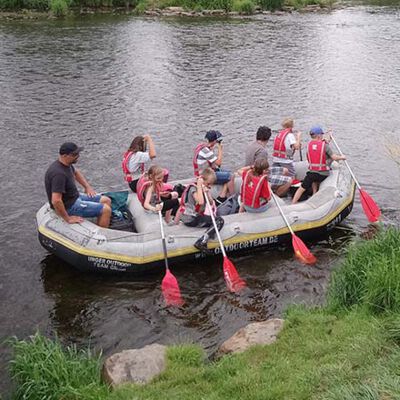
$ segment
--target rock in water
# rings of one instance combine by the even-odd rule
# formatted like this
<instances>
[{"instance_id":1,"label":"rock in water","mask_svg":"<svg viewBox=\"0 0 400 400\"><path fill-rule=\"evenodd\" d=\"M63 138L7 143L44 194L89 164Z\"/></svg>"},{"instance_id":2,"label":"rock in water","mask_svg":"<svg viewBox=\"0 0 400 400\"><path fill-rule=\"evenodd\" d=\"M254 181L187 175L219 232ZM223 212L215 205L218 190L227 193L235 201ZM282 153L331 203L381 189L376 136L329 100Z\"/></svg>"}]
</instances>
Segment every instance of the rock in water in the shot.
<instances>
[{"instance_id":1,"label":"rock in water","mask_svg":"<svg viewBox=\"0 0 400 400\"><path fill-rule=\"evenodd\" d=\"M165 370L166 366L166 351L167 347L159 344L152 344L139 349L135 349L125 350L119 353L114 354L106 359L103 365L102 374L103 380L114 387L124 383L146 384L156 376Z\"/></svg>"},{"instance_id":2,"label":"rock in water","mask_svg":"<svg viewBox=\"0 0 400 400\"><path fill-rule=\"evenodd\" d=\"M238 353L242 352L254 345L264 345L271 344L276 341L277 336L283 327L284 319L269 319L269 320L261 322L252 323L243 328L238 331L221 345L219 349L219 354Z\"/></svg>"}]
</instances>

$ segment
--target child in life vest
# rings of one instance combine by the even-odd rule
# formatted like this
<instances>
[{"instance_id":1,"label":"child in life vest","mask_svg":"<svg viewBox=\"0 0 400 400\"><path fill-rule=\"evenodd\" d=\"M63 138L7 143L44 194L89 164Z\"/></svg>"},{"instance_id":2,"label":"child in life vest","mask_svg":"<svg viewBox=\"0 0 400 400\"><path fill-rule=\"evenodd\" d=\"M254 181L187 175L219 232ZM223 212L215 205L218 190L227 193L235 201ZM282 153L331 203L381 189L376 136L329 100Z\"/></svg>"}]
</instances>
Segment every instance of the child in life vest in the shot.
<instances>
[{"instance_id":1,"label":"child in life vest","mask_svg":"<svg viewBox=\"0 0 400 400\"><path fill-rule=\"evenodd\" d=\"M347 158L343 155L334 154L328 143L323 137L324 133L322 128L319 126L313 126L310 131L311 140L308 145L308 149L307 156L309 164L309 168L305 177L301 185L297 190L292 201L293 204L297 203L304 192L312 188L313 194L317 192L319 183L323 182L329 175L330 171L330 167L329 167L331 160L337 161L346 159Z\"/></svg>"},{"instance_id":2,"label":"child in life vest","mask_svg":"<svg viewBox=\"0 0 400 400\"><path fill-rule=\"evenodd\" d=\"M300 150L301 146L301 133L299 132L295 135L293 132L294 121L290 118L286 118L282 123L283 131L282 129L274 139L273 150L273 167L280 167L287 168L289 172L289 176L293 178L295 177L295 169L293 159L294 154L296 150Z\"/></svg>"},{"instance_id":3,"label":"child in life vest","mask_svg":"<svg viewBox=\"0 0 400 400\"><path fill-rule=\"evenodd\" d=\"M266 158L260 158L255 161L254 166L248 166L243 168L238 171L238 174L242 176L241 195L241 201L242 203L239 212L243 212L246 211L252 213L260 213L266 211L268 207L268 201L270 200L271 196L268 180L269 164Z\"/></svg>"},{"instance_id":4,"label":"child in life vest","mask_svg":"<svg viewBox=\"0 0 400 400\"><path fill-rule=\"evenodd\" d=\"M145 209L152 212L157 212L161 210L167 223L172 223L172 214L177 214L179 206L178 193L173 191L168 191L164 182L164 171L161 167L154 165L150 167L147 173L140 178L137 187L137 195L139 200ZM179 219L179 215L177 215L175 219L175 223L178 223Z\"/></svg>"},{"instance_id":5,"label":"child in life vest","mask_svg":"<svg viewBox=\"0 0 400 400\"><path fill-rule=\"evenodd\" d=\"M140 177L145 171L145 167L150 161L156 157L155 147L152 139L150 135L146 135L142 136L136 136L131 143L128 149L124 154L122 164L123 171L125 180L133 192L136 193L137 189L137 184ZM144 150L148 144L148 151Z\"/></svg>"},{"instance_id":6,"label":"child in life vest","mask_svg":"<svg viewBox=\"0 0 400 400\"><path fill-rule=\"evenodd\" d=\"M210 189L216 180L215 172L210 168L205 168L197 179L195 183L189 184L185 190L181 198L181 219L184 224L191 227L211 227L193 244L196 248L202 251L206 251L208 240L215 237L215 231L206 201L204 196L208 196L209 201L214 213L216 209L214 201L211 195ZM221 230L224 224L224 221L222 217L215 217L216 223L218 230Z\"/></svg>"}]
</instances>

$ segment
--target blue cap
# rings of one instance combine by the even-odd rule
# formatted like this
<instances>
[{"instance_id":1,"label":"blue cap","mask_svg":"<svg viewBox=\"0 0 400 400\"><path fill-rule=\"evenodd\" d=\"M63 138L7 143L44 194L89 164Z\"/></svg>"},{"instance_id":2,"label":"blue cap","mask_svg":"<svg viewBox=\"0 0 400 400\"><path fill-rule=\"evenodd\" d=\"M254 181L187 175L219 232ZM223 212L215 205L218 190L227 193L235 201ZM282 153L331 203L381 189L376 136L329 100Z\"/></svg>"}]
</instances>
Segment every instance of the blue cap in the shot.
<instances>
[{"instance_id":1,"label":"blue cap","mask_svg":"<svg viewBox=\"0 0 400 400\"><path fill-rule=\"evenodd\" d=\"M206 133L205 137L209 142L216 141L221 141L223 136L219 131L213 130L211 130Z\"/></svg>"},{"instance_id":2,"label":"blue cap","mask_svg":"<svg viewBox=\"0 0 400 400\"><path fill-rule=\"evenodd\" d=\"M324 133L322 127L321 127L317 125L315 126L313 126L310 130L310 134L317 135L323 135Z\"/></svg>"}]
</instances>

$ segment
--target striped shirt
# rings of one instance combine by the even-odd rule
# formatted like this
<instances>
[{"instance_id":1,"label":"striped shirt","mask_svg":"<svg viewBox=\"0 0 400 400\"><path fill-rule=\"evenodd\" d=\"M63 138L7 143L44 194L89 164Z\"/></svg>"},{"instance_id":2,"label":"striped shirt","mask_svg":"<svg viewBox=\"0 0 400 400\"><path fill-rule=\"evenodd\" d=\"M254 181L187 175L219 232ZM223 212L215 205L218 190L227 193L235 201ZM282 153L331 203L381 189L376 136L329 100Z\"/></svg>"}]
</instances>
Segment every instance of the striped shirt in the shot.
<instances>
[{"instance_id":1,"label":"striped shirt","mask_svg":"<svg viewBox=\"0 0 400 400\"><path fill-rule=\"evenodd\" d=\"M211 149L207 147L204 147L199 153L197 158L197 162L200 174L205 168L209 167L209 163L214 163L217 159L217 157Z\"/></svg>"}]
</instances>

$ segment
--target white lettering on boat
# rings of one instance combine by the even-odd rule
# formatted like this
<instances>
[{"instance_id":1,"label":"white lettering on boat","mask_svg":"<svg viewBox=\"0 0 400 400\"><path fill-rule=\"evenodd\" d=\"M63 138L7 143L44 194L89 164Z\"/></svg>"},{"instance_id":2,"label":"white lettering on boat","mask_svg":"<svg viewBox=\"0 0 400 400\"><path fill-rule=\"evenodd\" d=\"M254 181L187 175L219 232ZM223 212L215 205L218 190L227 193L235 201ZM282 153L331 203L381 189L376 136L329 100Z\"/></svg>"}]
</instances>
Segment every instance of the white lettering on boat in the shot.
<instances>
[{"instance_id":1,"label":"white lettering on boat","mask_svg":"<svg viewBox=\"0 0 400 400\"><path fill-rule=\"evenodd\" d=\"M278 236L270 236L272 237L267 237L255 239L237 243L226 245L225 248L226 251L234 251L257 247L269 244L274 244L278 243ZM221 252L220 248L219 247L214 249L214 253L216 254L220 254Z\"/></svg>"},{"instance_id":2,"label":"white lettering on boat","mask_svg":"<svg viewBox=\"0 0 400 400\"><path fill-rule=\"evenodd\" d=\"M131 266L130 265L129 263L123 262L116 260L107 259L103 258L89 256L88 261L94 265L97 268L112 270L119 271L125 271L127 267Z\"/></svg>"}]
</instances>

